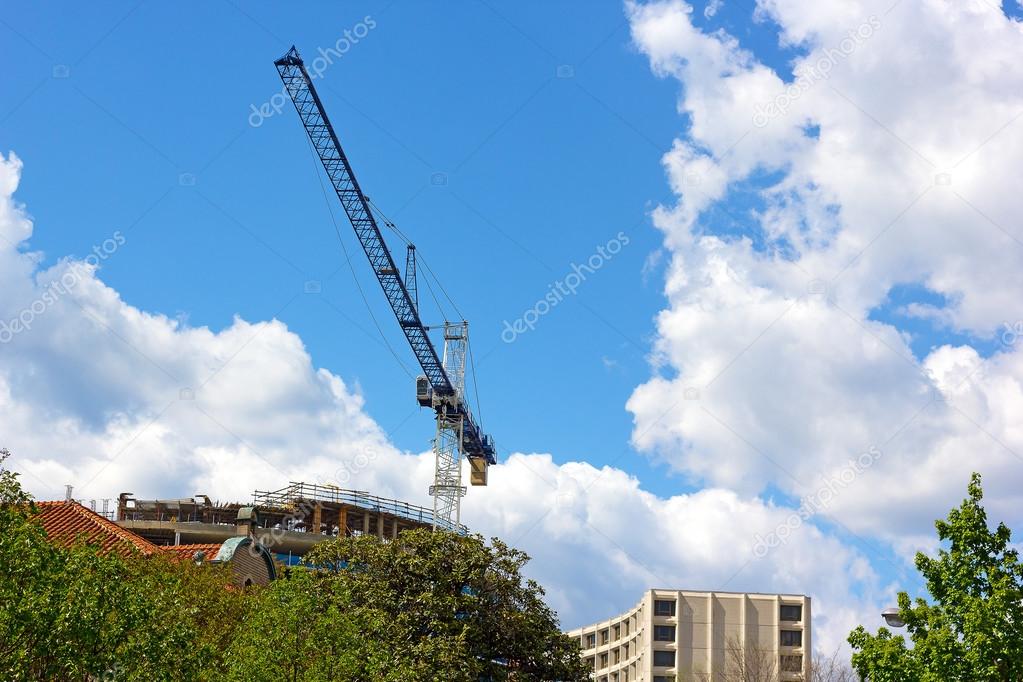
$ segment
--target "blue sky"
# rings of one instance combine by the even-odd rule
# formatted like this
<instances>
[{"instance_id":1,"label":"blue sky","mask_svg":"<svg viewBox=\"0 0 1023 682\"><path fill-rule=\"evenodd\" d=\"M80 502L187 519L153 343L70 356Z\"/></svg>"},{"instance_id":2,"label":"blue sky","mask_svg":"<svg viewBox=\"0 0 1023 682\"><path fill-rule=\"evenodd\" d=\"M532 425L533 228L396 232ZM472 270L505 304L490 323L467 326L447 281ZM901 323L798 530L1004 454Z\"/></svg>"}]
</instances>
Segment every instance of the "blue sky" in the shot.
<instances>
[{"instance_id":1,"label":"blue sky","mask_svg":"<svg viewBox=\"0 0 1023 682\"><path fill-rule=\"evenodd\" d=\"M465 501L470 525L522 545L569 627L629 607L650 584L811 593L824 644L836 647L852 624L872 618L899 587L916 589L912 553L933 548L933 520L961 500L970 471L983 472L992 515L1019 526L1023 391L1020 195L1011 184L1022 153L1019 5L975 3L941 11L930 1L822 3L809 13L789 2L487 2L362 2L285 11L269 3L22 5L0 11L0 49L9 66L0 95L0 222L0 324L25 312L55 274L117 233L124 243L0 354L0 425L37 496L57 496L67 481L89 497L125 491L175 497L200 489L225 498L331 472L358 453L374 456L351 484L425 504L433 419L413 401L414 361L335 199L324 201L318 168L290 102L265 118L252 113L282 100L274 60L295 43L309 63L347 33L358 36L316 83L364 190L413 242L471 324L482 421L497 440L502 466ZM527 332L507 344L501 332L620 232L629 243ZM780 549L756 558L748 548L788 523L826 488L833 497ZM434 306L421 276L422 316L431 324L455 313ZM330 222L332 209L354 266L354 277ZM880 453L865 470L851 463L869 451ZM780 112L758 122L757 113L781 102ZM401 242L387 235L400 262Z\"/></svg>"}]
</instances>

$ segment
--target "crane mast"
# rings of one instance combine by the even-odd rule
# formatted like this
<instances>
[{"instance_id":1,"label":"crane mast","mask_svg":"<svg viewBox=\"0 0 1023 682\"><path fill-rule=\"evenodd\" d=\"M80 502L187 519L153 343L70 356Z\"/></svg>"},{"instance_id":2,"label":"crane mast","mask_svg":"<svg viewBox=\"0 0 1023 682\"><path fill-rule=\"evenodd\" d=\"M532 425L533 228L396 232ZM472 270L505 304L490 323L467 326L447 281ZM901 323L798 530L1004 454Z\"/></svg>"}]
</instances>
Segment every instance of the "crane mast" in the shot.
<instances>
[{"instance_id":1,"label":"crane mast","mask_svg":"<svg viewBox=\"0 0 1023 682\"><path fill-rule=\"evenodd\" d=\"M448 411L447 405L441 404L436 414L437 431L434 443L435 457L435 473L434 482L429 491L434 500L435 517L446 518L458 525L460 521L460 499L466 492L461 483L461 453L459 445L464 434L464 418L455 411ZM464 374L468 336L467 323L444 324L444 367L458 395L464 395Z\"/></svg>"},{"instance_id":2,"label":"crane mast","mask_svg":"<svg viewBox=\"0 0 1023 682\"><path fill-rule=\"evenodd\" d=\"M404 278L399 271L312 82L297 49L293 46L284 56L275 61L275 65L313 146L354 230L400 326L424 374L417 379L416 392L419 404L434 408L437 422L437 434L433 445L437 460L434 485L429 488L434 500L435 519L459 524L461 497L466 490L461 484L461 455L470 461L472 485L487 485L487 466L497 463L492 439L480 430L464 398L465 365L468 340L467 322L444 324L444 360L439 356L419 315L417 296L414 246L408 248Z\"/></svg>"}]
</instances>

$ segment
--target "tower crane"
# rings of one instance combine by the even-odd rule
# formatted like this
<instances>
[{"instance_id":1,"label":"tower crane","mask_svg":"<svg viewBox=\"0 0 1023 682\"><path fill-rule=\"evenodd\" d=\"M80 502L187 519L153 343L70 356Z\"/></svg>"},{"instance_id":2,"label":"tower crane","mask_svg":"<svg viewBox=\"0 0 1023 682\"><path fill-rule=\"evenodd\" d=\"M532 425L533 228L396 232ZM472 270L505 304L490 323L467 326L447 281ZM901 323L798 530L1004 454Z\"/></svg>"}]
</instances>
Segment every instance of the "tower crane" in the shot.
<instances>
[{"instance_id":1,"label":"tower crane","mask_svg":"<svg viewBox=\"0 0 1023 682\"><path fill-rule=\"evenodd\" d=\"M436 461L434 482L429 491L434 500L434 526L458 527L460 523L460 501L466 490L462 485L461 456L465 456L470 464L471 485L487 485L488 467L497 462L492 438L482 432L465 399L465 368L468 343L467 322L445 323L443 361L439 356L419 315L417 295L415 246L408 245L404 277L399 271L337 136L297 49L293 46L284 56L275 61L275 65L312 144L355 232L396 318L424 373L416 379L416 398L420 405L433 408L436 418L436 436L433 442Z\"/></svg>"}]
</instances>

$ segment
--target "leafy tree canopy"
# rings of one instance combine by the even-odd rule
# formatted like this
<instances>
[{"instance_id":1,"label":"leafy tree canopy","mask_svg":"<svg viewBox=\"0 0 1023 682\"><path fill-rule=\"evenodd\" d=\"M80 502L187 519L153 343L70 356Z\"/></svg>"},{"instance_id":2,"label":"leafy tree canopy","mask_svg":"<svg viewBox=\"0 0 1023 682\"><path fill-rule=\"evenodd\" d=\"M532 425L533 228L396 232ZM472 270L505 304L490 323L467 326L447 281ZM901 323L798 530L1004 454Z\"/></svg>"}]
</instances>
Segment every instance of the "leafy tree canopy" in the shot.
<instances>
[{"instance_id":1,"label":"leafy tree canopy","mask_svg":"<svg viewBox=\"0 0 1023 682\"><path fill-rule=\"evenodd\" d=\"M0 680L76 680L89 679L156 680L213 679L222 669L222 652L228 644L221 623L239 619L242 612L241 595L226 588L231 578L228 570L212 566L199 570L188 562L176 562L165 556L121 558L115 555L100 555L95 548L80 544L67 548L50 545L41 526L33 519L35 512L31 498L23 491L15 473L0 467ZM1 450L0 465L10 454Z\"/></svg>"},{"instance_id":2,"label":"leafy tree canopy","mask_svg":"<svg viewBox=\"0 0 1023 682\"><path fill-rule=\"evenodd\" d=\"M373 536L341 538L318 545L304 559L311 568L293 570L290 579L277 581L265 591L232 657L239 662L234 674L237 679L279 679L424 680L475 682L479 680L588 680L588 670L580 660L578 642L561 634L555 614L542 600L544 592L535 582L523 579L521 569L529 557L495 539L488 547L481 537L415 530L403 532L397 539L386 543ZM286 623L286 639L273 654L265 653L279 635L272 622ZM339 651L358 654L340 662Z\"/></svg>"},{"instance_id":3,"label":"leafy tree canopy","mask_svg":"<svg viewBox=\"0 0 1023 682\"><path fill-rule=\"evenodd\" d=\"M974 473L968 487L968 497L944 519L935 523L942 546L935 558L918 552L915 564L924 578L933 603L921 598L912 601L906 592L899 593L897 602L913 647L908 647L904 637L882 627L873 635L860 625L847 639L854 649L853 666L860 675L874 682L992 682L1023 679L1023 569L1017 551L1011 547L1011 531L1002 523L991 531L982 502L981 475Z\"/></svg>"}]
</instances>

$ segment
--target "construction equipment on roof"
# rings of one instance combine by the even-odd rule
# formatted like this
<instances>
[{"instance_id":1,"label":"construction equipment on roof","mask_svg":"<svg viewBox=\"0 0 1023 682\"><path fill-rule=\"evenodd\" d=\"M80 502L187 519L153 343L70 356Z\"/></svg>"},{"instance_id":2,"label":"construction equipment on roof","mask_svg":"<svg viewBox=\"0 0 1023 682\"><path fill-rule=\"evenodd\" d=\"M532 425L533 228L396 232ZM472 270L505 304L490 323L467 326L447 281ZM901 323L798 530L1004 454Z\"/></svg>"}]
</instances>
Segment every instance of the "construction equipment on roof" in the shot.
<instances>
[{"instance_id":1,"label":"construction equipment on roof","mask_svg":"<svg viewBox=\"0 0 1023 682\"><path fill-rule=\"evenodd\" d=\"M467 322L444 323L444 352L441 360L419 315L416 279L416 254L414 245L408 245L405 273L402 277L384 240L368 199L361 188L297 49L293 47L274 63L313 146L355 232L396 318L424 373L416 382L416 396L420 405L434 408L437 430L433 445L436 457L435 477L429 493L434 497L434 525L459 527L460 521L460 501L466 490L462 484L461 457L465 456L470 464L470 482L474 485L487 485L488 466L496 463L495 448L491 437L483 433L466 402L465 383L468 330Z\"/></svg>"}]
</instances>

